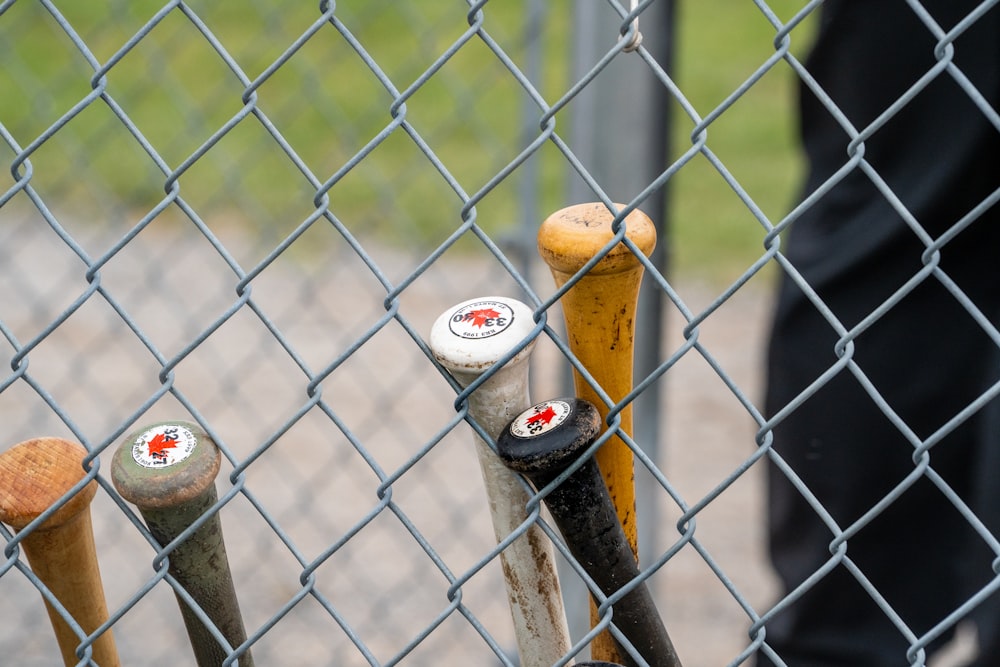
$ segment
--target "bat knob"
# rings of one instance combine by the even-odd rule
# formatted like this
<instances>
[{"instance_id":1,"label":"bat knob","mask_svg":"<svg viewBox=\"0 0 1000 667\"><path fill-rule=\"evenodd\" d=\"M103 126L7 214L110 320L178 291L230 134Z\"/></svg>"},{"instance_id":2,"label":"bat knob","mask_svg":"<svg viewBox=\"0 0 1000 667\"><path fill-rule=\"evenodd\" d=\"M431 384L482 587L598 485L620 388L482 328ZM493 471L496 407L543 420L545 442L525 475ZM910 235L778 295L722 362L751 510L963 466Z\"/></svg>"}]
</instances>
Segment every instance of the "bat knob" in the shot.
<instances>
[{"instance_id":1,"label":"bat knob","mask_svg":"<svg viewBox=\"0 0 1000 667\"><path fill-rule=\"evenodd\" d=\"M22 529L55 503L87 475L81 463L88 453L82 445L61 438L45 437L21 442L0 455L0 520L16 530ZM97 483L94 479L58 509L40 528L44 530L62 525L88 507L97 490Z\"/></svg>"},{"instance_id":2,"label":"bat knob","mask_svg":"<svg viewBox=\"0 0 1000 667\"><path fill-rule=\"evenodd\" d=\"M574 274L615 237L615 231L611 228L616 216L604 204L599 202L578 204L558 210L546 218L540 226L537 239L539 253L552 270L565 274ZM627 237L646 256L650 255L656 244L656 229L651 219L640 210L634 209L624 219ZM639 260L626 245L619 243L606 254L590 271L589 275L614 274L640 267ZM615 204L620 209L624 209L625 205Z\"/></svg>"},{"instance_id":3,"label":"bat knob","mask_svg":"<svg viewBox=\"0 0 1000 667\"><path fill-rule=\"evenodd\" d=\"M577 398L558 398L537 403L517 416L500 435L497 442L498 455L509 468L524 475L538 488L546 485L572 464L587 447L591 445L601 430L601 417L596 407L588 401Z\"/></svg>"},{"instance_id":4,"label":"bat knob","mask_svg":"<svg viewBox=\"0 0 1000 667\"><path fill-rule=\"evenodd\" d=\"M221 454L211 437L198 425L183 421L169 421L151 424L132 433L123 440L113 458L111 472L114 485L123 498L141 508L161 508L177 506L198 497L213 486L221 464Z\"/></svg>"},{"instance_id":5,"label":"bat knob","mask_svg":"<svg viewBox=\"0 0 1000 667\"><path fill-rule=\"evenodd\" d=\"M526 339L534 328L533 311L525 304L515 299L496 296L488 296L468 300L457 304L440 315L431 328L429 344L436 359L449 371L466 375L478 375L484 373L512 349ZM529 356L536 341L530 340L508 363L512 366Z\"/></svg>"}]
</instances>

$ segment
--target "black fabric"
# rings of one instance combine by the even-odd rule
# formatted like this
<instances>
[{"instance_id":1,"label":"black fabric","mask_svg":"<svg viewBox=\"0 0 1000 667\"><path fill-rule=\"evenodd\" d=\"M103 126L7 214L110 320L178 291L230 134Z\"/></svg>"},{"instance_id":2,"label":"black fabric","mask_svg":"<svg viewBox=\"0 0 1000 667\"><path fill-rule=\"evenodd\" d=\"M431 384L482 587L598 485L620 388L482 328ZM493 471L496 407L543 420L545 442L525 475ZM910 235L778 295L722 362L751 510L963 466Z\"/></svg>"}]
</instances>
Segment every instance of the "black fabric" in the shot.
<instances>
[{"instance_id":1,"label":"black fabric","mask_svg":"<svg viewBox=\"0 0 1000 667\"><path fill-rule=\"evenodd\" d=\"M877 606L849 566L861 571L915 636L922 636L994 577L993 554L926 474L906 481L915 471L914 444L931 437L1000 378L1000 354L994 342L940 280L931 274L846 345L836 327L787 275L781 281L768 350L765 411L775 416L826 373L836 373L773 429L773 446L844 531L894 489L906 487L899 500L848 539L844 557L815 586L766 626L767 643L792 667L907 666L908 638ZM807 70L864 139L852 147L852 134L805 83L800 90L800 130L810 169L802 196L826 192L792 224L783 242L783 253L844 329L853 329L929 264L939 266L994 324L1000 321L1000 206L992 206L934 255L927 251L927 238L938 239L1000 187L1000 134L946 70L939 73L904 108L873 130L869 127L937 65L935 37L904 0L827 1L823 7L817 40L806 62ZM1000 536L1000 417L993 401L929 449L929 464L996 534ZM769 545L773 564L788 594L835 557L830 548L836 534L781 471L772 465L768 472ZM951 60L995 110L1000 108L1000 8L993 8L955 40ZM978 665L1000 665L1000 614L993 599L976 610L984 652ZM976 6L974 2L936 0L921 3L946 32ZM901 431L876 403L882 402L906 424Z\"/></svg>"}]
</instances>

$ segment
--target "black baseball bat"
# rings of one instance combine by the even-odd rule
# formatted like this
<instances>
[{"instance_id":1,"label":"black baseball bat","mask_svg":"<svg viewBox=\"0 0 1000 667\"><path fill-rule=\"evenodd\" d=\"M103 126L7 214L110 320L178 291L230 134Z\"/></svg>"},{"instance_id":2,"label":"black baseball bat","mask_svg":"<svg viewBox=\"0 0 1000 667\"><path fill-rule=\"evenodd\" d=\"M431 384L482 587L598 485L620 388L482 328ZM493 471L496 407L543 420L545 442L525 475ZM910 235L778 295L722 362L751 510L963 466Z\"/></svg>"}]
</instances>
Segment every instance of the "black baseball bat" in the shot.
<instances>
[{"instance_id":1,"label":"black baseball bat","mask_svg":"<svg viewBox=\"0 0 1000 667\"><path fill-rule=\"evenodd\" d=\"M597 464L592 456L544 497L544 501L571 554L604 595L610 597L639 577L640 572ZM588 401L577 398L562 398L538 403L514 418L499 436L497 446L499 456L508 467L524 475L537 491L545 488L578 459L594 442L601 430L601 417L596 407ZM612 622L646 663L654 667L682 667L647 585L642 580L612 605ZM624 645L616 641L626 667L638 665Z\"/></svg>"}]
</instances>

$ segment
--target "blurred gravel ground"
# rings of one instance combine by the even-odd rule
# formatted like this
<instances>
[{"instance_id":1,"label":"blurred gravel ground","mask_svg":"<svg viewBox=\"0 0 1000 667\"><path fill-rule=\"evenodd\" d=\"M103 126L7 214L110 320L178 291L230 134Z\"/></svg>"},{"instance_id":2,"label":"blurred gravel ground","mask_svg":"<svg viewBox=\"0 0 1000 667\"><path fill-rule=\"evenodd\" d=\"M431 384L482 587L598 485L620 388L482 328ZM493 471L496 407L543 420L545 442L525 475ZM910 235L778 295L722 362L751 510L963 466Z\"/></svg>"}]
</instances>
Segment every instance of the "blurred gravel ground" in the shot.
<instances>
[{"instance_id":1,"label":"blurred gravel ground","mask_svg":"<svg viewBox=\"0 0 1000 667\"><path fill-rule=\"evenodd\" d=\"M498 564L482 561L494 544L468 424L440 435L454 416L454 393L419 349L412 335L426 336L435 317L454 303L475 296L516 293L515 286L494 261L445 254L399 295L399 312L413 328L411 334L394 322L366 337L385 312L385 291L347 248L280 259L252 279L252 304L267 316L266 324L246 306L214 330L211 325L239 299L237 278L204 242L179 233L150 236L118 253L100 269L101 289L110 294L168 361L169 374L99 294L88 297L86 304L28 353L28 373L93 445L158 418L189 418L193 407L210 425L235 461L254 459L238 482L246 489L222 509L223 526L249 632L265 631L253 650L259 665L367 665L350 636L382 664L420 637L401 665L497 664L479 630L508 652L514 647ZM767 611L777 591L764 554L763 469L760 462L735 476L755 451L755 422L704 358L692 349L665 374L662 395L663 442L658 461L672 489L689 506L703 506L694 519L694 538L742 599L758 613ZM124 665L190 665L190 654L170 588L161 582L131 606L152 575L153 550L108 492L100 492L93 506L99 552L111 611L123 614L114 627ZM731 664L749 644L750 616L690 543L655 573L650 581L685 667L716 667ZM82 263L38 226L17 237L18 252L0 262L0 319L22 346L89 288ZM739 390L759 405L761 356L771 290L766 281L749 282L698 327L698 341ZM59 661L37 591L8 561L0 574L0 664L39 667ZM0 393L5 447L36 435L71 435L65 424L22 378ZM560 395L565 368L552 341L540 339L533 360L533 399ZM680 540L680 510L663 489L655 487L657 530L646 538L660 554ZM386 248L365 246L393 282L410 273L420 260ZM707 283L679 280L674 287L694 314L710 306L722 290ZM684 346L684 319L671 307L664 312L667 355ZM316 388L335 419L309 403L307 374L324 375ZM236 239L226 239L227 249L246 267L261 259ZM549 276L533 268L532 284L544 298L551 292ZM132 418L166 381L172 388L137 419ZM463 608L455 611L447 592L457 578ZM225 462L218 487L225 494L234 466ZM114 241L96 237L87 242L98 255ZM122 433L100 455L103 472ZM378 470L395 481L380 492ZM10 369L13 346L3 346L4 366ZM580 584L564 580L568 600ZM645 485L651 478L640 468L636 477ZM284 348L268 328L281 332ZM285 428L299 410L305 415Z\"/></svg>"}]
</instances>

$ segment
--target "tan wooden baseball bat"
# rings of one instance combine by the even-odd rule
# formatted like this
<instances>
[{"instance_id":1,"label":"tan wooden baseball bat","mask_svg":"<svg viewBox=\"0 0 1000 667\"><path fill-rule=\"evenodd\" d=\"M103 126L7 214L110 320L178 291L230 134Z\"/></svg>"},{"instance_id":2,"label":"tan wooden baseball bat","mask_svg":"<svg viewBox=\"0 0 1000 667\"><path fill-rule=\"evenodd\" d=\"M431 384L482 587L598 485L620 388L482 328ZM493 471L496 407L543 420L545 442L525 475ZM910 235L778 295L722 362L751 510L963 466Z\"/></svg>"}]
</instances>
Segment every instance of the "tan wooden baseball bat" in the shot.
<instances>
[{"instance_id":1,"label":"tan wooden baseball bat","mask_svg":"<svg viewBox=\"0 0 1000 667\"><path fill-rule=\"evenodd\" d=\"M91 480L45 520L26 533L20 543L31 568L85 633L89 635L109 619L93 536L90 504L97 491L97 480ZM82 445L61 438L43 437L22 442L0 454L0 520L18 532L59 501L87 475L82 463L88 452ZM78 665L82 659L76 655L81 639L56 609L45 599L45 604L65 666ZM110 628L93 640L91 660L102 667L117 667L121 664Z\"/></svg>"},{"instance_id":2,"label":"tan wooden baseball bat","mask_svg":"<svg viewBox=\"0 0 1000 667\"><path fill-rule=\"evenodd\" d=\"M632 390L635 319L639 290L644 268L638 257L623 243L617 243L560 298L570 350L616 405ZM584 203L561 209L544 220L538 231L538 249L543 261L549 266L557 288L561 288L612 241L615 235L612 225L615 215L602 203ZM614 435L598 450L596 460L634 556L638 556L633 453L624 441ZM648 216L636 209L625 217L626 236L647 257L656 244L656 229ZM594 404L600 412L603 432L610 409L594 388L574 369L575 395ZM603 632L594 639L591 648L593 659L622 662L609 632ZM620 429L632 437L632 409L629 403L620 412ZM591 602L591 620L597 623L596 606Z\"/></svg>"}]
</instances>

